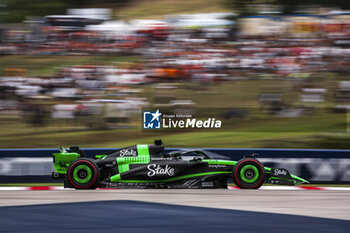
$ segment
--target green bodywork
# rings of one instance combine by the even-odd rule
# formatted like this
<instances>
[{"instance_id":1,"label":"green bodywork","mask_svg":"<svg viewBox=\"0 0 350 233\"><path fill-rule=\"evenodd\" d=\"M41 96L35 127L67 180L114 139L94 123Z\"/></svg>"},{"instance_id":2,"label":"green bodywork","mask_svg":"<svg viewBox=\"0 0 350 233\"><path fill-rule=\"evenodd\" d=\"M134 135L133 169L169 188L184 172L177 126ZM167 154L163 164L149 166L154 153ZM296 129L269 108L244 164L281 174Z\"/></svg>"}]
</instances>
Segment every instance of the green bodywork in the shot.
<instances>
[{"instance_id":1,"label":"green bodywork","mask_svg":"<svg viewBox=\"0 0 350 233\"><path fill-rule=\"evenodd\" d=\"M198 173L181 176L173 177L168 179L162 180L125 180L121 178L121 173L126 172L130 170L129 165L132 164L148 164L151 160L148 145L137 145L137 152L138 156L134 157L117 157L116 160L119 172L119 174L114 175L110 177L110 182L131 183L146 183L165 182L169 182L196 177L209 175L222 174L231 174L233 171L218 171L212 172ZM54 153L54 167L56 171L61 174L66 174L68 168L71 162L80 157L81 156L77 153L60 152L62 153ZM233 166L237 163L236 161L222 160L211 160L205 159L200 162L205 162L209 164L224 165L229 165ZM301 178L291 174L294 184L309 183L309 182ZM98 160L103 160L108 156L104 155L97 155L94 157ZM258 175L256 175L246 182L248 183L251 182L253 183L255 179L256 181ZM264 166L266 174L270 174L272 169ZM279 178L272 177L268 180Z\"/></svg>"},{"instance_id":2,"label":"green bodywork","mask_svg":"<svg viewBox=\"0 0 350 233\"><path fill-rule=\"evenodd\" d=\"M136 157L117 157L116 159L118 167L119 173L123 173L124 172L129 171L129 165L132 164L148 164L150 161L150 157L148 145L137 145L137 150L138 156ZM111 179L112 181L112 176Z\"/></svg>"},{"instance_id":3,"label":"green bodywork","mask_svg":"<svg viewBox=\"0 0 350 233\"><path fill-rule=\"evenodd\" d=\"M307 184L311 183L310 182L306 180L292 174L291 175L292 179L290 180L288 180L294 182L294 185L303 184L303 183ZM272 177L268 179L271 180L275 179L276 180L281 178L273 177Z\"/></svg>"},{"instance_id":4,"label":"green bodywork","mask_svg":"<svg viewBox=\"0 0 350 233\"><path fill-rule=\"evenodd\" d=\"M78 158L80 158L80 155L77 153L59 152L61 153L53 153L54 160L53 165L54 163L54 168L56 172L62 174L66 174L68 168L71 163Z\"/></svg>"},{"instance_id":5,"label":"green bodywork","mask_svg":"<svg viewBox=\"0 0 350 233\"><path fill-rule=\"evenodd\" d=\"M163 180L123 180L119 174L113 175L110 179L111 182L130 183L148 183L165 182L169 182L196 177L208 175L223 174L230 174L233 172L229 171L216 171L218 172L213 172L199 173L181 176L171 178ZM209 164L226 165L230 165L234 166L237 162L236 161L222 160L202 160L202 162L206 162ZM291 174L291 176L295 185L301 183L309 183L308 181L301 178L297 176ZM130 165L125 163L122 167L127 169L119 173L121 173L129 170L128 167ZM267 174L271 174L271 168L265 167L264 167ZM119 159L121 158L117 158L117 159L119 165ZM142 163L146 163L144 162L139 162ZM273 178L268 178L271 179L275 179Z\"/></svg>"},{"instance_id":6,"label":"green bodywork","mask_svg":"<svg viewBox=\"0 0 350 233\"><path fill-rule=\"evenodd\" d=\"M176 181L180 180L185 179L202 176L220 174L231 174L231 172L229 171L219 171L217 172L213 172L199 173L181 176L175 177L169 179L159 180L125 180L121 179L120 174L115 175L110 178L111 182L131 183L154 183L161 182L159 183Z\"/></svg>"}]
</instances>

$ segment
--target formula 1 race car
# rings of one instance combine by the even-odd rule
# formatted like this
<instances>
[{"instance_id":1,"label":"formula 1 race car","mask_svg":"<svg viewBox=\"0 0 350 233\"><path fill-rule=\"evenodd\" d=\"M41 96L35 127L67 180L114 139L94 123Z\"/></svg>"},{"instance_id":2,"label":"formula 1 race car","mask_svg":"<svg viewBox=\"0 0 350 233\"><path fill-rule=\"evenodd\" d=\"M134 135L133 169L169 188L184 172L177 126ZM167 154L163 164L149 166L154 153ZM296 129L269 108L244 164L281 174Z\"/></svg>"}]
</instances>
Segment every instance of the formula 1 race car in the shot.
<instances>
[{"instance_id":1,"label":"formula 1 race car","mask_svg":"<svg viewBox=\"0 0 350 233\"><path fill-rule=\"evenodd\" d=\"M76 146L73 146L68 149L60 147L60 153L53 153L53 159L54 167L56 171L52 173L52 177L58 179L64 179L64 187L80 189L109 188L227 188L228 179L232 178L235 184L242 189L258 189L265 182L282 185L295 185L309 182L301 178L291 174L288 170L281 168L267 168L252 155L248 155L238 161L233 161L213 158L209 152L199 150L173 151L166 154L161 140L155 140L155 143L151 145L141 145L131 146L95 156L95 159L85 158L85 153Z\"/></svg>"}]
</instances>

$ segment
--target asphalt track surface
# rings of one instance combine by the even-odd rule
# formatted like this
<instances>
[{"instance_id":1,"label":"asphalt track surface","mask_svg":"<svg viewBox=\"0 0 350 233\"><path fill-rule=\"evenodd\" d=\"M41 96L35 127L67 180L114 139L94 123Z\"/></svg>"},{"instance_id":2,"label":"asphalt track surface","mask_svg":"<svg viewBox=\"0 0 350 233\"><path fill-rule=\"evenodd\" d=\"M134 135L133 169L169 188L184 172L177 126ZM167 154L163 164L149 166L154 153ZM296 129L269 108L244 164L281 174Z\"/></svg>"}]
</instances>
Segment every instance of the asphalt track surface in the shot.
<instances>
[{"instance_id":1,"label":"asphalt track surface","mask_svg":"<svg viewBox=\"0 0 350 233\"><path fill-rule=\"evenodd\" d=\"M50 190L48 191L0 191L0 232L141 232L145 233L166 232L276 232L350 232L350 191L302 190L290 191L256 190L82 190Z\"/></svg>"}]
</instances>

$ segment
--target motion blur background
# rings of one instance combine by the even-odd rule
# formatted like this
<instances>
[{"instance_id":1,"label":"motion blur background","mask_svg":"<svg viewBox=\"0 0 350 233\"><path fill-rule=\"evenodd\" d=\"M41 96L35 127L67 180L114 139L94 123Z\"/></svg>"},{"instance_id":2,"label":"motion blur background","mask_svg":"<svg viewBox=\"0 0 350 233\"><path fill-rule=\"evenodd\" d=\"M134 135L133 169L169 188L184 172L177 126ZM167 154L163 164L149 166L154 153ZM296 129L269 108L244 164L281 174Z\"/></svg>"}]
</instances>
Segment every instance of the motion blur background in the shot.
<instances>
[{"instance_id":1,"label":"motion blur background","mask_svg":"<svg viewBox=\"0 0 350 233\"><path fill-rule=\"evenodd\" d=\"M52 148L58 146L78 145L82 147L119 147L140 143L151 143L154 138L162 138L167 146L180 147L313 148L350 149L347 112L350 106L350 2L345 0L322 1L308 0L258 0L254 1L232 0L124 0L64 0L31 0L0 0L0 148ZM194 113L205 112L223 121L221 129L142 130L141 117L143 108L155 109L165 107L176 113Z\"/></svg>"}]
</instances>

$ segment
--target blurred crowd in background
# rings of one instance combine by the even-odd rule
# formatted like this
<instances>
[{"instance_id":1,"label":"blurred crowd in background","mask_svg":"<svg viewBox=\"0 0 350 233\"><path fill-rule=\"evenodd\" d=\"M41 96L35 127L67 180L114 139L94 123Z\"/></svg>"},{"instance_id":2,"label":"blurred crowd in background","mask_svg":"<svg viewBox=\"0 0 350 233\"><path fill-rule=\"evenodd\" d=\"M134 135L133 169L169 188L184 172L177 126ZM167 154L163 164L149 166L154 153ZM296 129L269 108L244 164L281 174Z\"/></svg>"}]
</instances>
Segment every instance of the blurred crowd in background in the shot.
<instances>
[{"instance_id":1,"label":"blurred crowd in background","mask_svg":"<svg viewBox=\"0 0 350 233\"><path fill-rule=\"evenodd\" d=\"M133 56L138 58L133 62L110 64L89 64L57 67L55 75L29 76L26 67L21 66L1 67L3 74L0 78L0 113L25 118L27 122L36 125L44 125L47 119L61 120L74 119L76 124L91 128L105 128L128 127L133 116L140 117L142 107L171 106L189 106L194 107L198 104L191 99L173 95L172 88L181 88L180 83L191 83L197 88L204 88L226 82L234 82L238 80L275 79L291 82L302 80L306 82L299 86L301 103L323 103L329 91L326 87L317 84L317 80L322 74L329 73L344 76L334 87L335 91L331 98L333 108L340 110L350 109L350 81L345 77L350 71L350 12L330 10L318 14L278 15L262 15L239 17L233 13L211 13L172 15L156 20L143 20L117 21L112 19L109 9L69 9L66 15L52 15L41 18L29 18L22 23L14 26L2 27L0 41L0 55L63 56L67 59L74 56ZM283 92L277 91L257 94L260 104L270 106L270 110L277 109L276 116L299 116L300 110L280 112ZM151 86L151 96L144 93Z\"/></svg>"}]
</instances>

